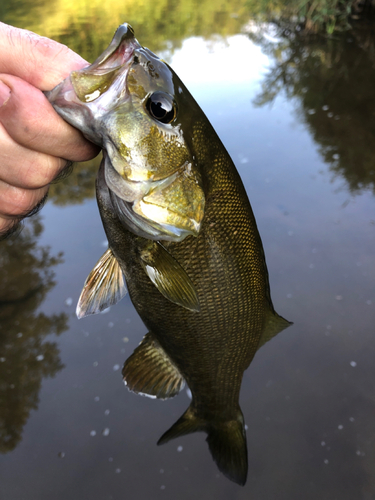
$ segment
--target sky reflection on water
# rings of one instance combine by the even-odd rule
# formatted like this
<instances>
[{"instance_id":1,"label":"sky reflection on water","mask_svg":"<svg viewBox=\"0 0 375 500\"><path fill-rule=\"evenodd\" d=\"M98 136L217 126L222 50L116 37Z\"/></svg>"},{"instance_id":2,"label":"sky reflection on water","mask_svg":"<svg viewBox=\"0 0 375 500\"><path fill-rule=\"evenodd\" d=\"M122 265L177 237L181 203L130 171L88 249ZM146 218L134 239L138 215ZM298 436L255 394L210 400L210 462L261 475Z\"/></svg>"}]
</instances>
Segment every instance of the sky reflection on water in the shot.
<instances>
[{"instance_id":1,"label":"sky reflection on water","mask_svg":"<svg viewBox=\"0 0 375 500\"><path fill-rule=\"evenodd\" d=\"M353 191L345 175L321 151L324 134L308 112L322 96L318 87L309 89L314 101L304 108L305 101L282 87L270 104L256 107L267 72L276 62L268 49L268 57L244 34L215 42L196 38L185 40L170 62L206 113L233 158L245 184L265 248L275 310L295 323L260 350L244 376L240 402L248 428L249 480L242 489L220 476L208 453L202 434L188 436L156 448L157 439L189 405L186 391L171 401L156 401L130 394L122 385L120 367L147 332L127 297L105 314L78 321L73 311L85 278L101 254L105 237L94 198L83 196L83 204L60 206L48 203L41 213L44 229L38 236L38 246L50 246L53 256L63 252L64 263L54 267L54 284L37 310L50 318L54 314L68 317L69 329L51 340L58 346L60 364L66 366L51 379L43 379L37 411L32 412L23 432L23 439L13 451L0 456L0 498L16 500L33 496L39 499L82 499L153 498L288 499L375 499L374 348L375 267L372 259L375 240L375 206L371 182ZM314 78L315 60L311 66L305 65L307 82ZM8 391L7 378L0 387ZM374 79L369 66L368 82Z\"/></svg>"}]
</instances>

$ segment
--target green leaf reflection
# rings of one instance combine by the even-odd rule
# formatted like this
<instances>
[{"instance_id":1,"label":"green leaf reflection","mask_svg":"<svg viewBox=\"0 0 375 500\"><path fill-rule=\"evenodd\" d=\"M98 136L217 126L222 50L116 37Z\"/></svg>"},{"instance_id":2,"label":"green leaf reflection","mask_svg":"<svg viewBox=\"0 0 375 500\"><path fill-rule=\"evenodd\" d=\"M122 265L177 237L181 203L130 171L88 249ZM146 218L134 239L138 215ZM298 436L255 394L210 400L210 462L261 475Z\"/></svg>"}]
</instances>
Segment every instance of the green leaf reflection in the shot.
<instances>
[{"instance_id":1,"label":"green leaf reflection","mask_svg":"<svg viewBox=\"0 0 375 500\"><path fill-rule=\"evenodd\" d=\"M11 237L0 243L0 272L1 276L0 287L0 452L5 453L13 450L22 438L22 431L32 409L36 409L38 405L38 397L43 377L52 377L63 368L56 343L44 340L46 336L52 333L59 334L67 329L68 316L64 313L49 316L37 310L55 283L52 268L62 262L62 255L51 256L49 247L38 246L38 238L43 230L39 217L35 215L28 223L20 235Z\"/></svg>"},{"instance_id":2,"label":"green leaf reflection","mask_svg":"<svg viewBox=\"0 0 375 500\"><path fill-rule=\"evenodd\" d=\"M82 0L1 0L0 19L6 23L31 30L64 43L90 61L96 58L109 43L117 26L125 22L130 23L136 30L136 35L140 42L155 52L164 50L172 52L176 47L180 47L184 39L191 36L201 36L208 38L214 34L225 36L237 33L250 17L250 11L245 0L159 0L146 0L139 2L128 0L92 0L88 2Z\"/></svg>"}]
</instances>

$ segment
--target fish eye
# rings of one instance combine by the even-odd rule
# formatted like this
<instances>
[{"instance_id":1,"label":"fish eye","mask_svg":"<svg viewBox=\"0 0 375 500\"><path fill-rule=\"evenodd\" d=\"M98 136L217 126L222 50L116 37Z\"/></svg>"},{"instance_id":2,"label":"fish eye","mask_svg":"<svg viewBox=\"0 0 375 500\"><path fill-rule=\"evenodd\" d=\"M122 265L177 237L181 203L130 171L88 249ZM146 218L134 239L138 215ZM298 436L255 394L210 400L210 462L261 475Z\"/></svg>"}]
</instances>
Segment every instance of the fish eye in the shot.
<instances>
[{"instance_id":1,"label":"fish eye","mask_svg":"<svg viewBox=\"0 0 375 500\"><path fill-rule=\"evenodd\" d=\"M146 103L146 108L151 116L158 121L162 123L167 124L171 123L174 119L176 115L176 105L173 99L169 94L162 92L155 92L149 96Z\"/></svg>"}]
</instances>

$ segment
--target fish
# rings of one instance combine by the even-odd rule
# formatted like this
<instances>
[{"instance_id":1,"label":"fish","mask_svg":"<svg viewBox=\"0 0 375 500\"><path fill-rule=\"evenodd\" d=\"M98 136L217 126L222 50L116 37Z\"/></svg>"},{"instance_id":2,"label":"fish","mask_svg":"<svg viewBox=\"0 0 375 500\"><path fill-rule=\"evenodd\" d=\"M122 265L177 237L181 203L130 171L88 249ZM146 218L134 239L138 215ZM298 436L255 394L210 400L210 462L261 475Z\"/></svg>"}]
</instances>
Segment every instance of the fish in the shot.
<instances>
[{"instance_id":1,"label":"fish","mask_svg":"<svg viewBox=\"0 0 375 500\"><path fill-rule=\"evenodd\" d=\"M128 291L133 304L148 330L140 344L126 361L122 371L125 384L132 392L160 399L168 399L178 394L186 383L193 396L187 411L159 438L158 445L197 431L206 432L210 452L220 471L231 480L241 485L245 485L248 468L247 444L244 418L238 401L243 374L259 348L291 323L276 313L271 300L268 274L262 242L245 188L231 158L202 110L179 78L168 64L138 42L131 26L125 23L118 28L108 48L89 66L73 73L46 95L57 112L104 151L96 182L96 195L103 226L110 244L87 278L77 306L77 316L81 318L96 313L118 302Z\"/></svg>"}]
</instances>

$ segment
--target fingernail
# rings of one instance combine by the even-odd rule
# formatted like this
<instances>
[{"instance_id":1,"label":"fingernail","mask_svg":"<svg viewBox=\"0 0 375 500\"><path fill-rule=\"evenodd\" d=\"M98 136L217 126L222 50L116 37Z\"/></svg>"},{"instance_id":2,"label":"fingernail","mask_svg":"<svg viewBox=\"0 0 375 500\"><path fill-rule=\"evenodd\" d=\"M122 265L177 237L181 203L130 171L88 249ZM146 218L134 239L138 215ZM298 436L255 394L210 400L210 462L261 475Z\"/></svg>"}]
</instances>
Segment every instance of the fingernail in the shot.
<instances>
[{"instance_id":1,"label":"fingernail","mask_svg":"<svg viewBox=\"0 0 375 500\"><path fill-rule=\"evenodd\" d=\"M4 105L8 102L9 99L11 94L11 90L5 83L0 80L0 107Z\"/></svg>"}]
</instances>

